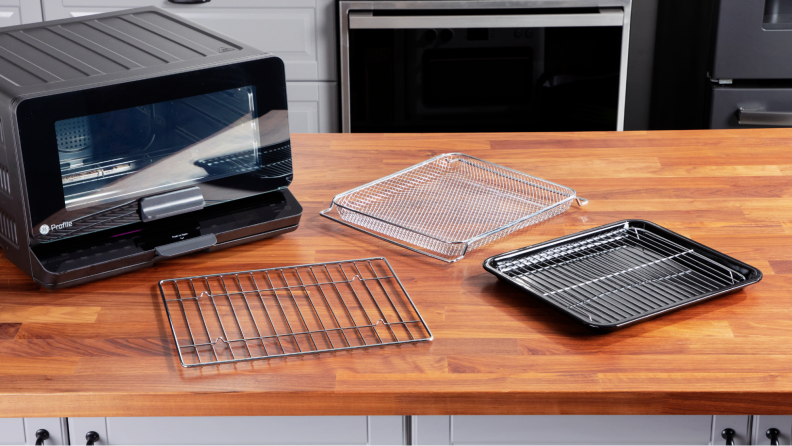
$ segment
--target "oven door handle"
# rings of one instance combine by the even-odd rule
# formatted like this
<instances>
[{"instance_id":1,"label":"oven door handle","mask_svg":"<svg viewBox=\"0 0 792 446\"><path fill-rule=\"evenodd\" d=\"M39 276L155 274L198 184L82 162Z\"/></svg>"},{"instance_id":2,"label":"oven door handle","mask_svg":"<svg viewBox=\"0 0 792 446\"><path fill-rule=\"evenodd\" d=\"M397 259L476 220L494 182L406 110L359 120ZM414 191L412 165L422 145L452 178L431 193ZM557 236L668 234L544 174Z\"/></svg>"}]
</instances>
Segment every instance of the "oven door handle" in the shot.
<instances>
[{"instance_id":1,"label":"oven door handle","mask_svg":"<svg viewBox=\"0 0 792 446\"><path fill-rule=\"evenodd\" d=\"M737 118L738 124L743 125L776 126L782 126L787 127L792 126L792 112L774 112L754 110L747 110L739 109L737 112Z\"/></svg>"},{"instance_id":2,"label":"oven door handle","mask_svg":"<svg viewBox=\"0 0 792 446\"><path fill-rule=\"evenodd\" d=\"M168 259L188 254L206 250L217 244L217 240L215 234L208 234L198 237L168 244L156 247L155 252L156 256L155 261Z\"/></svg>"},{"instance_id":3,"label":"oven door handle","mask_svg":"<svg viewBox=\"0 0 792 446\"><path fill-rule=\"evenodd\" d=\"M624 11L620 8L600 8L598 13L543 14L497 15L423 16L419 15L409 16L374 15L373 11L349 11L349 29L423 29L446 28L523 28L546 27L607 27L624 26Z\"/></svg>"}]
</instances>

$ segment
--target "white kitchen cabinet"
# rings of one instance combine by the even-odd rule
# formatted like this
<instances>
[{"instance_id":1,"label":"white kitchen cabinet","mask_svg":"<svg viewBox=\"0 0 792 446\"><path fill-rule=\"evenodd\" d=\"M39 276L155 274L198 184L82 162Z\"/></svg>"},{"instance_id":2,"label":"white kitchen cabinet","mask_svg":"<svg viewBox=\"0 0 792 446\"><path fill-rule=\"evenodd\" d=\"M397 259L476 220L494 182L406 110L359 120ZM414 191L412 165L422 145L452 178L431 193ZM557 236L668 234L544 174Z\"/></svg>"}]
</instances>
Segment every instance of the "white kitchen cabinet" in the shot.
<instances>
[{"instance_id":1,"label":"white kitchen cabinet","mask_svg":"<svg viewBox=\"0 0 792 446\"><path fill-rule=\"evenodd\" d=\"M42 15L41 4L39 0L0 0L0 27L39 22L42 20Z\"/></svg>"},{"instance_id":2,"label":"white kitchen cabinet","mask_svg":"<svg viewBox=\"0 0 792 446\"><path fill-rule=\"evenodd\" d=\"M24 422L22 418L0 418L0 445L14 445L25 444Z\"/></svg>"},{"instance_id":3,"label":"white kitchen cabinet","mask_svg":"<svg viewBox=\"0 0 792 446\"><path fill-rule=\"evenodd\" d=\"M175 4L165 0L41 0L44 20L54 20L146 6L156 6L160 7L265 51L273 53L284 60L286 73L290 114L291 133L330 133L340 131L336 61L335 0L215 0L200 4ZM0 21L2 21L2 5L12 0L0 0Z\"/></svg>"},{"instance_id":4,"label":"white kitchen cabinet","mask_svg":"<svg viewBox=\"0 0 792 446\"><path fill-rule=\"evenodd\" d=\"M145 417L69 418L68 425L73 445L85 444L85 434L90 431L98 432L100 438L96 445L141 445L226 444L232 445L251 444L353 444L405 444L404 417L396 416L274 416L270 417Z\"/></svg>"},{"instance_id":5,"label":"white kitchen cabinet","mask_svg":"<svg viewBox=\"0 0 792 446\"><path fill-rule=\"evenodd\" d=\"M287 81L337 81L336 64L336 42L334 22L335 12L334 0L215 0L200 4L175 4L165 0L42 0L44 20L53 20L146 6L160 7L265 51L271 52L285 60Z\"/></svg>"},{"instance_id":6,"label":"white kitchen cabinet","mask_svg":"<svg viewBox=\"0 0 792 446\"><path fill-rule=\"evenodd\" d=\"M751 444L751 416L741 415L718 415L713 417L712 428L712 445L726 444L726 440L722 436L723 431L728 428L734 430L735 434L733 438L735 445L747 445Z\"/></svg>"},{"instance_id":7,"label":"white kitchen cabinet","mask_svg":"<svg viewBox=\"0 0 792 446\"><path fill-rule=\"evenodd\" d=\"M771 441L766 434L769 429L774 428L779 430L779 444L784 445L788 445L792 444L792 416L762 415L760 416L754 416L753 427L753 442L750 444L759 445L770 445Z\"/></svg>"},{"instance_id":8,"label":"white kitchen cabinet","mask_svg":"<svg viewBox=\"0 0 792 446\"><path fill-rule=\"evenodd\" d=\"M290 133L331 133L338 132L340 124L338 118L338 101L337 82L287 82L287 93L289 112Z\"/></svg>"},{"instance_id":9,"label":"white kitchen cabinet","mask_svg":"<svg viewBox=\"0 0 792 446\"><path fill-rule=\"evenodd\" d=\"M414 417L413 430L413 444L452 444L456 445L471 444L487 445L492 444L585 444L589 445L608 444L660 444L664 445L681 444L692 445L697 444L706 445L711 443L713 417L700 415L680 416L643 416L639 415L611 416L585 416L563 415L559 416L484 416ZM447 423L441 418L448 418Z\"/></svg>"},{"instance_id":10,"label":"white kitchen cabinet","mask_svg":"<svg viewBox=\"0 0 792 446\"><path fill-rule=\"evenodd\" d=\"M36 433L39 429L43 429L47 430L49 434L49 438L42 443L45 445L69 445L68 429L64 418L23 418L24 430L24 441L20 444L33 445L36 443Z\"/></svg>"}]
</instances>

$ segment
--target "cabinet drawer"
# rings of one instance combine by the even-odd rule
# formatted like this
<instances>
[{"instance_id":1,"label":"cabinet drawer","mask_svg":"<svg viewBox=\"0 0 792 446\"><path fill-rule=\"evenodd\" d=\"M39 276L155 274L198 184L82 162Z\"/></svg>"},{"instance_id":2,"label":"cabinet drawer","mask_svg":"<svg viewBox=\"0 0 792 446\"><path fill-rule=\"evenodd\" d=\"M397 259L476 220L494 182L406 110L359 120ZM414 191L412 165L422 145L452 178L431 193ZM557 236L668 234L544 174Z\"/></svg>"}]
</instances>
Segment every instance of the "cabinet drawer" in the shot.
<instances>
[{"instance_id":1,"label":"cabinet drawer","mask_svg":"<svg viewBox=\"0 0 792 446\"><path fill-rule=\"evenodd\" d=\"M438 417L427 417L426 423L422 423L422 417L417 417L417 437L415 431L413 439L419 444L426 444L430 441L435 444L540 444L544 445L561 444L584 444L588 445L603 444L655 444L670 445L674 444L703 445L711 444L712 416L584 416L562 415L560 416L451 416L447 432L451 432L447 441L439 437L443 426ZM435 429L434 433L429 432L422 437L422 424Z\"/></svg>"},{"instance_id":2,"label":"cabinet drawer","mask_svg":"<svg viewBox=\"0 0 792 446\"><path fill-rule=\"evenodd\" d=\"M329 24L332 19L332 0L215 0L201 4L175 4L165 0L42 0L44 20L53 20L145 6L157 6L265 51L273 53L285 61L287 80L336 80L335 59L335 33Z\"/></svg>"},{"instance_id":3,"label":"cabinet drawer","mask_svg":"<svg viewBox=\"0 0 792 446\"><path fill-rule=\"evenodd\" d=\"M59 418L24 418L24 429L25 441L21 444L34 445L36 442L36 432L41 429L45 429L49 434L49 438L43 442L46 445L65 445L69 444L66 424L65 419Z\"/></svg>"},{"instance_id":4,"label":"cabinet drawer","mask_svg":"<svg viewBox=\"0 0 792 446\"><path fill-rule=\"evenodd\" d=\"M339 131L337 82L287 82L287 92L289 111L289 121L291 133L334 133Z\"/></svg>"},{"instance_id":5,"label":"cabinet drawer","mask_svg":"<svg viewBox=\"0 0 792 446\"><path fill-rule=\"evenodd\" d=\"M133 444L140 445L155 445L166 444L170 445L189 444L199 445L218 444L367 444L368 438L367 416L311 416L275 417L130 417L106 418L108 440L106 444L121 445Z\"/></svg>"},{"instance_id":6,"label":"cabinet drawer","mask_svg":"<svg viewBox=\"0 0 792 446\"><path fill-rule=\"evenodd\" d=\"M712 102L710 120L710 128L715 129L777 127L780 125L745 124L738 121L738 111L742 109L746 111L759 111L789 113L788 121L792 121L792 88L754 88L727 86L723 87L712 86ZM792 127L792 125L781 125L781 127Z\"/></svg>"},{"instance_id":7,"label":"cabinet drawer","mask_svg":"<svg viewBox=\"0 0 792 446\"><path fill-rule=\"evenodd\" d=\"M42 20L41 6L38 0L0 0L0 27L39 22Z\"/></svg>"},{"instance_id":8,"label":"cabinet drawer","mask_svg":"<svg viewBox=\"0 0 792 446\"><path fill-rule=\"evenodd\" d=\"M689 445L700 444L705 445L710 443L712 416L494 416L490 417L470 416L454 416L452 420L452 437L454 444L653 444L684 444Z\"/></svg>"}]
</instances>

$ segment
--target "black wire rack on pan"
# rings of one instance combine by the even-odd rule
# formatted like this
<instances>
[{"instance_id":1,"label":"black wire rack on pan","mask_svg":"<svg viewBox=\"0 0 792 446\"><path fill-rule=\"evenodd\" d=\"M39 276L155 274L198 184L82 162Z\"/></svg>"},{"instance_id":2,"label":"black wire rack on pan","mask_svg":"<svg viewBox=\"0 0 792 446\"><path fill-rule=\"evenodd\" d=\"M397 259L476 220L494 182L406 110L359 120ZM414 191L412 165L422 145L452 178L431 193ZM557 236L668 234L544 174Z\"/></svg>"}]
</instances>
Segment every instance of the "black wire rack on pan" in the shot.
<instances>
[{"instance_id":1,"label":"black wire rack on pan","mask_svg":"<svg viewBox=\"0 0 792 446\"><path fill-rule=\"evenodd\" d=\"M432 340L431 332L387 260L383 258L362 259L163 280L159 285L182 366L187 367L228 363L278 357L309 354Z\"/></svg>"},{"instance_id":2,"label":"black wire rack on pan","mask_svg":"<svg viewBox=\"0 0 792 446\"><path fill-rule=\"evenodd\" d=\"M484 263L485 269L532 295L545 301L593 328L609 331L703 300L738 290L761 280L762 275L759 270L650 222L633 220L616 223L489 258Z\"/></svg>"}]
</instances>

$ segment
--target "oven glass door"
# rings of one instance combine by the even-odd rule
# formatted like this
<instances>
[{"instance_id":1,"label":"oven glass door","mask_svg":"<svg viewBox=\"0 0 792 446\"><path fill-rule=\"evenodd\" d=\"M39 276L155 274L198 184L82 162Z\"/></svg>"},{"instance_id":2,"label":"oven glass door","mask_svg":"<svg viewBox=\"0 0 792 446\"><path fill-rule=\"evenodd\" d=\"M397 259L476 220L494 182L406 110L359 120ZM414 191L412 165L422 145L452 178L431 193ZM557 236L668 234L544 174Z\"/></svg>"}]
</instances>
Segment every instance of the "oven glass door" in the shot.
<instances>
[{"instance_id":1,"label":"oven glass door","mask_svg":"<svg viewBox=\"0 0 792 446\"><path fill-rule=\"evenodd\" d=\"M622 27L604 27L568 27L522 28L518 27L391 29L349 29L350 131L355 132L499 132L617 130Z\"/></svg>"},{"instance_id":2,"label":"oven glass door","mask_svg":"<svg viewBox=\"0 0 792 446\"><path fill-rule=\"evenodd\" d=\"M278 59L272 58L228 66L23 101L17 108L33 234L42 241L90 232L92 221L97 229L137 221L137 199L198 185L209 205L276 189L291 180L289 135L282 65ZM109 214L128 213L132 218L107 218Z\"/></svg>"},{"instance_id":3,"label":"oven glass door","mask_svg":"<svg viewBox=\"0 0 792 446\"><path fill-rule=\"evenodd\" d=\"M210 180L255 170L260 167L258 123L255 106L255 89L252 85L213 93L57 121L55 127L66 210L94 203L114 201L127 196Z\"/></svg>"}]
</instances>

